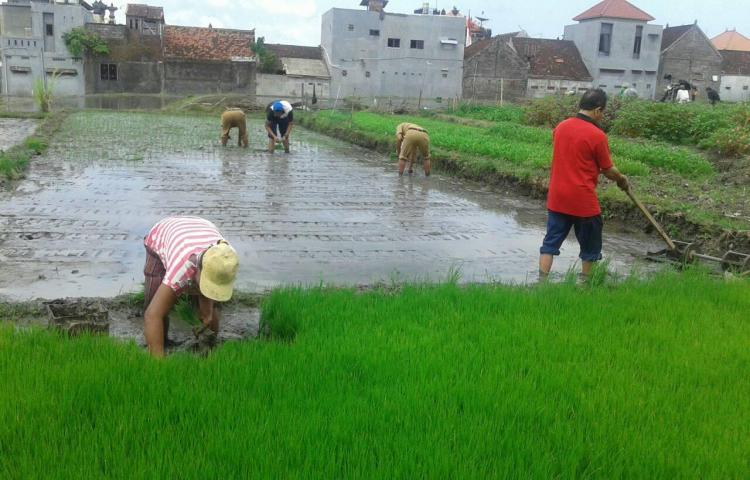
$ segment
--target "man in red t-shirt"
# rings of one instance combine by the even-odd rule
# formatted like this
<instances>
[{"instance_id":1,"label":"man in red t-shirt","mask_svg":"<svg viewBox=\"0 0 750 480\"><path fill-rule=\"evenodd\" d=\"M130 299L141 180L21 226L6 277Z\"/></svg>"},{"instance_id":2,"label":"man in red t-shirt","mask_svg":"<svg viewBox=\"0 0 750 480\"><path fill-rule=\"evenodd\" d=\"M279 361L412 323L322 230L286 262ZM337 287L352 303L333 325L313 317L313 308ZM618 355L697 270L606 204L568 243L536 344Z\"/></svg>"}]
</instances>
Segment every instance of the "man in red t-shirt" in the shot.
<instances>
[{"instance_id":1,"label":"man in red t-shirt","mask_svg":"<svg viewBox=\"0 0 750 480\"><path fill-rule=\"evenodd\" d=\"M580 102L580 111L578 115L559 124L553 133L553 158L547 205L548 211L547 233L540 251L540 274L545 277L550 272L554 257L560 254L560 247L573 227L580 246L583 276L589 275L593 263L601 260L603 223L596 189L600 173L617 184L622 190L627 191L629 187L628 179L615 168L611 160L607 136L598 125L602 121L607 102L606 93L600 89L586 91Z\"/></svg>"}]
</instances>

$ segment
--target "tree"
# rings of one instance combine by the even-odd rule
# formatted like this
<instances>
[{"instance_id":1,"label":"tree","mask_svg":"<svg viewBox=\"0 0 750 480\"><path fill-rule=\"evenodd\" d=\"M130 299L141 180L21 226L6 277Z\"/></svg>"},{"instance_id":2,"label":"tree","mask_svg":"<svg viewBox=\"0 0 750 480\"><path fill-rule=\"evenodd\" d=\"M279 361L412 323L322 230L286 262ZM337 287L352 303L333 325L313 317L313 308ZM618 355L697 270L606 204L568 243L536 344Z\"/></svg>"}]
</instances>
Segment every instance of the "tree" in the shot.
<instances>
[{"instance_id":1,"label":"tree","mask_svg":"<svg viewBox=\"0 0 750 480\"><path fill-rule=\"evenodd\" d=\"M94 33L87 32L84 28L79 27L63 34L63 40L69 52L75 57L81 58L86 55L101 56L107 56L110 52L108 45L100 37Z\"/></svg>"},{"instance_id":2,"label":"tree","mask_svg":"<svg viewBox=\"0 0 750 480\"><path fill-rule=\"evenodd\" d=\"M250 49L254 52L258 59L258 70L262 73L278 74L282 69L281 63L276 55L268 50L265 44L264 37L259 37Z\"/></svg>"}]
</instances>

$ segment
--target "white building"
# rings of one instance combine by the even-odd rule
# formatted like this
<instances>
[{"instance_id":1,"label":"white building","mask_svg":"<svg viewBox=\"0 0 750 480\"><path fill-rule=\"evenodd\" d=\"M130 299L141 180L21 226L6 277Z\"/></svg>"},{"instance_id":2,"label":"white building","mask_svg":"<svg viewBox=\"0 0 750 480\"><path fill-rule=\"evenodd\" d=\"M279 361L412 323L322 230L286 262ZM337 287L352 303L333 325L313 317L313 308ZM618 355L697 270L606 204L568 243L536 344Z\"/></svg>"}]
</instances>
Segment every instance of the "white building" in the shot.
<instances>
[{"instance_id":1,"label":"white building","mask_svg":"<svg viewBox=\"0 0 750 480\"><path fill-rule=\"evenodd\" d=\"M49 81L54 75L54 92L59 96L84 95L85 79L82 60L73 57L68 51L63 40L63 34L77 27L83 27L85 23L94 21L89 5L84 2L72 0L8 0L0 6L0 61L2 65L0 72L0 92L6 95L17 96L31 96L35 79L43 78Z\"/></svg>"},{"instance_id":2,"label":"white building","mask_svg":"<svg viewBox=\"0 0 750 480\"><path fill-rule=\"evenodd\" d=\"M363 0L361 6L367 6L368 10L358 10L334 8L325 13L322 20L322 49L331 77L331 96L340 98L349 97L392 99L413 99L422 98L424 104L445 101L461 96L462 90L464 45L466 36L466 18L437 15L422 15L385 13L379 8L372 8L373 1Z\"/></svg>"}]
</instances>

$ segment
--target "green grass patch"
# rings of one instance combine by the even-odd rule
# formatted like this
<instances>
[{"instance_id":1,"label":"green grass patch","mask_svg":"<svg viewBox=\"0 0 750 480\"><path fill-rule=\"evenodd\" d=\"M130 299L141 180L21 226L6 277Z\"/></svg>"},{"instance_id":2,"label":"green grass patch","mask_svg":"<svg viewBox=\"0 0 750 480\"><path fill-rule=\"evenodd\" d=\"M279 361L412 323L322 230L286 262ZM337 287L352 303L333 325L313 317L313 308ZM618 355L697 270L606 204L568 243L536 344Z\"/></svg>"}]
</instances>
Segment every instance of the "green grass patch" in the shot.
<instances>
[{"instance_id":1,"label":"green grass patch","mask_svg":"<svg viewBox=\"0 0 750 480\"><path fill-rule=\"evenodd\" d=\"M66 339L51 333L0 327L0 477L5 478L317 478L511 478L741 478L747 473L750 444L750 363L747 282L727 283L695 274L669 275L649 281L586 288L568 284L521 288L498 286L410 286L397 291L312 290L290 289L276 291L264 302L264 322L275 339L226 345L204 360L183 353L157 362L136 347L101 338Z\"/></svg>"},{"instance_id":2,"label":"green grass patch","mask_svg":"<svg viewBox=\"0 0 750 480\"><path fill-rule=\"evenodd\" d=\"M27 167L33 157L45 153L52 138L56 134L62 123L66 115L62 113L56 113L48 115L39 125L34 135L21 143L11 148L4 152L0 151L0 179L15 180L22 178Z\"/></svg>"}]
</instances>

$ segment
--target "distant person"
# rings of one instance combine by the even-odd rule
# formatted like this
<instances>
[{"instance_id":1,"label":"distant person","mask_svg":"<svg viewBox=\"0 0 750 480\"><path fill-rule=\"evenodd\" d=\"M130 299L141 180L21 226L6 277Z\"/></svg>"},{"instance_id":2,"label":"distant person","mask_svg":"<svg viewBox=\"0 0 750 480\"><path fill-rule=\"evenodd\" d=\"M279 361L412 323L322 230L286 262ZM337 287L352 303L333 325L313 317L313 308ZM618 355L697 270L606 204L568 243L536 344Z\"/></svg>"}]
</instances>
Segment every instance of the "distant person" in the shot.
<instances>
[{"instance_id":1,"label":"distant person","mask_svg":"<svg viewBox=\"0 0 750 480\"><path fill-rule=\"evenodd\" d=\"M596 190L600 173L617 184L624 192L629 189L628 179L618 171L611 161L607 136L598 125L603 120L607 102L606 93L600 89L586 91L580 102L580 111L578 115L559 124L553 132L553 156L547 206L548 210L547 232L540 250L540 275L545 278L550 272L555 256L559 255L561 246L573 227L580 247L583 275L588 276L594 263L601 260L603 222Z\"/></svg>"},{"instance_id":2,"label":"distant person","mask_svg":"<svg viewBox=\"0 0 750 480\"><path fill-rule=\"evenodd\" d=\"M396 130L396 149L399 161L399 176L403 176L408 161L409 167L408 174L413 174L413 166L418 154L421 154L425 176L429 176L431 172L430 138L427 131L417 124L409 123L401 123Z\"/></svg>"},{"instance_id":3,"label":"distant person","mask_svg":"<svg viewBox=\"0 0 750 480\"><path fill-rule=\"evenodd\" d=\"M678 104L686 104L690 103L690 93L688 89L685 85L680 85L676 96L676 100Z\"/></svg>"},{"instance_id":4,"label":"distant person","mask_svg":"<svg viewBox=\"0 0 750 480\"><path fill-rule=\"evenodd\" d=\"M718 103L722 101L719 94L716 90L711 87L707 87L706 92L707 90L707 97L712 106L714 106Z\"/></svg>"},{"instance_id":5,"label":"distant person","mask_svg":"<svg viewBox=\"0 0 750 480\"><path fill-rule=\"evenodd\" d=\"M248 137L245 113L240 109L233 108L235 109L229 109L222 114L221 119L222 131L221 140L222 146L226 146L230 137L230 132L232 128L238 128L238 145L247 148L248 146Z\"/></svg>"},{"instance_id":6,"label":"distant person","mask_svg":"<svg viewBox=\"0 0 750 480\"><path fill-rule=\"evenodd\" d=\"M636 89L632 87L625 85L623 85L619 95L621 99L629 99L638 98L639 95Z\"/></svg>"},{"instance_id":7,"label":"distant person","mask_svg":"<svg viewBox=\"0 0 750 480\"><path fill-rule=\"evenodd\" d=\"M696 102L699 92L697 87L693 85L690 91L691 95L691 102Z\"/></svg>"},{"instance_id":8,"label":"distant person","mask_svg":"<svg viewBox=\"0 0 750 480\"><path fill-rule=\"evenodd\" d=\"M274 154L277 142L282 142L285 153L290 153L290 137L293 127L293 106L287 101L281 100L277 100L268 105L267 110L266 125L266 129L269 138L268 151Z\"/></svg>"},{"instance_id":9,"label":"distant person","mask_svg":"<svg viewBox=\"0 0 750 480\"><path fill-rule=\"evenodd\" d=\"M203 325L218 333L219 327L219 318L214 302L225 302L231 298L239 263L237 253L227 242L213 223L199 217L167 217L153 226L145 238L146 260L144 269L145 281L145 297L144 332L150 353L157 357L163 356L169 327L168 315L182 293L186 293L197 296L200 319Z\"/></svg>"}]
</instances>

